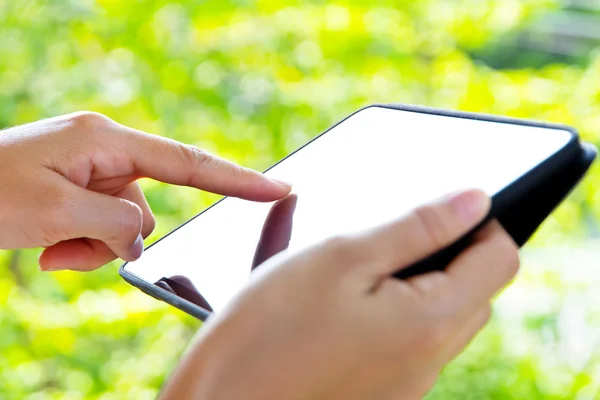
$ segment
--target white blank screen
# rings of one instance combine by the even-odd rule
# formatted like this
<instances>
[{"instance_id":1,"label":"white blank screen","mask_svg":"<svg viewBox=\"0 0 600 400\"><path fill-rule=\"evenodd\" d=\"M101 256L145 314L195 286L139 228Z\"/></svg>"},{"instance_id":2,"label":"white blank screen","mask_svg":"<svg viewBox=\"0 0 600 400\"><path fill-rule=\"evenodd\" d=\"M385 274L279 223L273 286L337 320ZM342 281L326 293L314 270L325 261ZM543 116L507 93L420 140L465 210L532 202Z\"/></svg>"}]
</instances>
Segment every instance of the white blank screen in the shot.
<instances>
[{"instance_id":1,"label":"white blank screen","mask_svg":"<svg viewBox=\"0 0 600 400\"><path fill-rule=\"evenodd\" d=\"M265 174L292 183L297 196L289 249L299 249L332 235L364 229L400 216L419 204L453 191L465 188L481 188L491 196L565 146L572 136L568 131L433 115L375 107L369 107L355 114L270 170ZM255 203L233 198L227 198L144 252L138 261L126 265L126 270L150 283L176 275L186 276L216 312L220 310L247 281L263 225L273 203Z\"/></svg>"}]
</instances>

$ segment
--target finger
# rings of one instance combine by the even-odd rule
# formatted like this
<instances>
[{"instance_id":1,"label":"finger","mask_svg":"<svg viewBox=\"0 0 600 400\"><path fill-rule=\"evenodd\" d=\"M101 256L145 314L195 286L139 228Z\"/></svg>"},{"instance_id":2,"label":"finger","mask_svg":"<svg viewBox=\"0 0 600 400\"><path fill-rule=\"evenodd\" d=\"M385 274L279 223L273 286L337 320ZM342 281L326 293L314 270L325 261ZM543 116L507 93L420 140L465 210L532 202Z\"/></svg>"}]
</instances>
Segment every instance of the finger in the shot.
<instances>
[{"instance_id":1,"label":"finger","mask_svg":"<svg viewBox=\"0 0 600 400\"><path fill-rule=\"evenodd\" d=\"M100 240L86 239L81 239L65 240L45 249L42 253L39 259L40 268L44 271L55 271L64 269L68 269L82 271L90 271L98 268L114 260L117 256L113 250L106 244ZM141 233L143 238L149 237L155 226L155 220L149 205L138 183L134 181L114 196L133 202L138 205L142 212L142 228Z\"/></svg>"},{"instance_id":2,"label":"finger","mask_svg":"<svg viewBox=\"0 0 600 400\"><path fill-rule=\"evenodd\" d=\"M519 269L519 258L518 247L497 221L493 221L480 232L474 244L458 256L448 267L445 272L448 278L444 289L453 294L457 308L476 307L488 302L496 293L513 280Z\"/></svg>"},{"instance_id":3,"label":"finger","mask_svg":"<svg viewBox=\"0 0 600 400\"><path fill-rule=\"evenodd\" d=\"M379 277L391 274L419 260L452 243L475 227L488 214L490 207L490 199L484 192L477 190L469 190L417 208L406 216L398 220L380 227L369 233L360 236L356 244L369 253L378 255L371 272Z\"/></svg>"},{"instance_id":4,"label":"finger","mask_svg":"<svg viewBox=\"0 0 600 400\"><path fill-rule=\"evenodd\" d=\"M225 160L190 145L183 144L170 139L134 130L118 124L119 129L115 138L119 147L125 151L134 163L137 174L167 183L193 187L215 193L257 201L272 201L282 198L290 192L290 185L272 180L260 173Z\"/></svg>"},{"instance_id":5,"label":"finger","mask_svg":"<svg viewBox=\"0 0 600 400\"><path fill-rule=\"evenodd\" d=\"M155 219L149 204L138 182L132 182L119 192L117 192L114 196L128 200L138 205L142 212L142 217L143 217L141 234L143 238L147 238L151 234L155 227Z\"/></svg>"},{"instance_id":6,"label":"finger","mask_svg":"<svg viewBox=\"0 0 600 400\"><path fill-rule=\"evenodd\" d=\"M91 271L109 263L117 258L116 254L105 244L99 240L85 239L82 238L63 241L44 249L39 258L39 266L42 271L57 271L62 270Z\"/></svg>"},{"instance_id":7,"label":"finger","mask_svg":"<svg viewBox=\"0 0 600 400\"><path fill-rule=\"evenodd\" d=\"M273 205L266 219L256 250L252 265L252 270L260 265L271 257L288 248L290 242L293 223L293 217L297 201L297 194L290 194Z\"/></svg>"},{"instance_id":8,"label":"finger","mask_svg":"<svg viewBox=\"0 0 600 400\"><path fill-rule=\"evenodd\" d=\"M143 213L140 207L134 202L120 198L94 192L78 187L74 187L69 197L72 201L54 214L51 223L55 230L59 232L67 238L80 238L95 239L102 242L119 257L126 261L133 261L140 257L143 250L143 240L142 235Z\"/></svg>"}]
</instances>

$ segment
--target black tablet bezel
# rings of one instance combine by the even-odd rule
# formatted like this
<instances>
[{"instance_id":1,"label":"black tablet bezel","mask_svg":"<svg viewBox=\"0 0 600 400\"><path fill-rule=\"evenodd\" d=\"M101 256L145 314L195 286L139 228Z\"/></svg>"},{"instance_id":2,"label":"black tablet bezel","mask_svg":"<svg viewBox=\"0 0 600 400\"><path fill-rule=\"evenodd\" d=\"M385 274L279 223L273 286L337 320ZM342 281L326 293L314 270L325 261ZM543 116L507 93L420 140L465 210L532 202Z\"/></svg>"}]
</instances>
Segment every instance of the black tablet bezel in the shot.
<instances>
[{"instance_id":1,"label":"black tablet bezel","mask_svg":"<svg viewBox=\"0 0 600 400\"><path fill-rule=\"evenodd\" d=\"M578 132L573 128L569 126L501 116L447 110L421 106L400 104L373 104L362 108L349 115L332 126L267 169L266 172L278 165L334 128L354 115L368 108L377 107L424 114L508 124L560 130L569 132L572 136L568 143L558 152L503 189L492 197L492 208L485 221L489 220L494 215L506 208L512 200L518 198L537 182L546 178L571 159L581 153L582 149ZM211 313L188 301L155 285L144 280L125 269L127 262L119 267L119 274L125 281L158 300L163 301L203 321L211 315ZM147 249L155 245L176 231L219 204L225 199L221 199L150 245Z\"/></svg>"}]
</instances>

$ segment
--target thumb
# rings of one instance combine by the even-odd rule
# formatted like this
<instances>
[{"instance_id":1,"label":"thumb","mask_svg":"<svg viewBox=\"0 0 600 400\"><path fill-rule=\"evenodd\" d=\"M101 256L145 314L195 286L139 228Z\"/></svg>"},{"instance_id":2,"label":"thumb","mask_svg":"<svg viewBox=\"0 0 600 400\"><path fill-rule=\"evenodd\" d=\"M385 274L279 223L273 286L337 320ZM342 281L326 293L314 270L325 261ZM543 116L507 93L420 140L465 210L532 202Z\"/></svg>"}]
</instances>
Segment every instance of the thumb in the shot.
<instances>
[{"instance_id":1,"label":"thumb","mask_svg":"<svg viewBox=\"0 0 600 400\"><path fill-rule=\"evenodd\" d=\"M366 238L371 251L378 255L379 260L378 267L374 272L378 276L391 274L406 266L418 261L451 244L474 228L488 215L492 201L482 190L467 190L429 203L416 208L411 212L403 217L375 229Z\"/></svg>"},{"instance_id":2,"label":"thumb","mask_svg":"<svg viewBox=\"0 0 600 400\"><path fill-rule=\"evenodd\" d=\"M132 201L83 189L78 189L77 200L78 204L74 207L65 230L66 230L70 238L82 238L95 239L103 242L119 257L126 261L134 261L141 256L144 246L142 234L143 214L139 206Z\"/></svg>"}]
</instances>

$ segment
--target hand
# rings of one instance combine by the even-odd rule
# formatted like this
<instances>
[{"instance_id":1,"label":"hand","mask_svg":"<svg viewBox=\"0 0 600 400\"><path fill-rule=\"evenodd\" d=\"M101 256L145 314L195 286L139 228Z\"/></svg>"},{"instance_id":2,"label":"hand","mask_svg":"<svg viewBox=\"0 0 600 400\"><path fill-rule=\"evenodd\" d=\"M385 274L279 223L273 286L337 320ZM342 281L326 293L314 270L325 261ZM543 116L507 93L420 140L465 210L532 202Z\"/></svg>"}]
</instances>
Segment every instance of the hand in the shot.
<instances>
[{"instance_id":1,"label":"hand","mask_svg":"<svg viewBox=\"0 0 600 400\"><path fill-rule=\"evenodd\" d=\"M474 243L453 261L444 272L433 272L403 281L392 277L394 272L423 258L454 241L476 226L489 211L489 198L479 191L471 191L420 208L403 218L367 232L335 238L296 254L280 253L267 261L255 271L248 286L223 311L209 318L186 357L164 390L163 398L247 399L418 399L430 390L442 368L458 354L484 325L490 316L490 299L515 276L519 264L517 246L497 223L493 222L481 231Z\"/></svg>"},{"instance_id":2,"label":"hand","mask_svg":"<svg viewBox=\"0 0 600 400\"><path fill-rule=\"evenodd\" d=\"M125 127L99 114L82 112L37 122L0 132L0 249L46 247L39 260L42 270L70 269L79 270L92 270L118 257L129 262L138 259L143 249L143 239L151 233L155 222L149 206L136 180L145 177L168 183L193 187L225 195L258 201L274 201L287 195L290 189L288 185L270 180L260 173L246 169L216 157L194 147Z\"/></svg>"}]
</instances>

